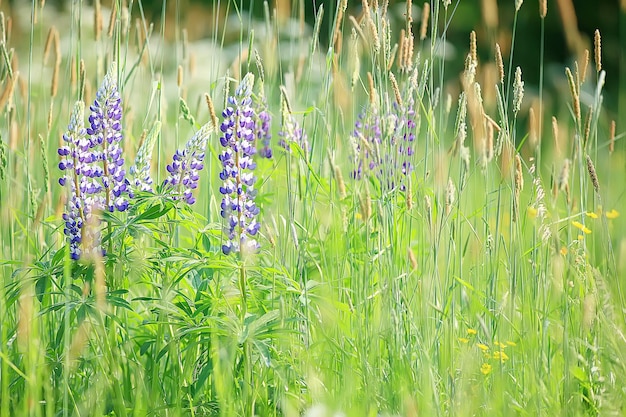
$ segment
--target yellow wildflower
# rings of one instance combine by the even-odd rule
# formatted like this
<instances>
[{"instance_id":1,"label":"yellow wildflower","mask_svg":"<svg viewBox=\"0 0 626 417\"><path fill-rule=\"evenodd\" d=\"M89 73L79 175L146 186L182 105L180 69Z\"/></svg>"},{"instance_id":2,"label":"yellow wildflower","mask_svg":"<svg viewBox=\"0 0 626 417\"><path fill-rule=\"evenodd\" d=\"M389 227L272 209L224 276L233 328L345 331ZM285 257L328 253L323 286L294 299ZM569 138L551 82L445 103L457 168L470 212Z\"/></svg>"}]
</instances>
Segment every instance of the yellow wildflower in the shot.
<instances>
[{"instance_id":1,"label":"yellow wildflower","mask_svg":"<svg viewBox=\"0 0 626 417\"><path fill-rule=\"evenodd\" d=\"M478 332L474 329L470 328L467 329L467 334L472 335L476 335L477 333Z\"/></svg>"},{"instance_id":2,"label":"yellow wildflower","mask_svg":"<svg viewBox=\"0 0 626 417\"><path fill-rule=\"evenodd\" d=\"M489 347L487 345L480 343L479 343L475 345L477 346L477 347L483 351L485 351L489 350Z\"/></svg>"},{"instance_id":3,"label":"yellow wildflower","mask_svg":"<svg viewBox=\"0 0 626 417\"><path fill-rule=\"evenodd\" d=\"M596 213L592 212L588 212L587 211L586 216L590 218L597 219L598 217L598 215Z\"/></svg>"},{"instance_id":4,"label":"yellow wildflower","mask_svg":"<svg viewBox=\"0 0 626 417\"><path fill-rule=\"evenodd\" d=\"M512 341L508 341L505 343L509 346L513 346L512 347L516 346L516 343Z\"/></svg>"},{"instance_id":5,"label":"yellow wildflower","mask_svg":"<svg viewBox=\"0 0 626 417\"><path fill-rule=\"evenodd\" d=\"M458 340L460 342L466 344L469 342L469 339L461 337L459 337Z\"/></svg>"},{"instance_id":6,"label":"yellow wildflower","mask_svg":"<svg viewBox=\"0 0 626 417\"><path fill-rule=\"evenodd\" d=\"M493 354L493 359L499 360L502 362L503 362L509 359L508 355L503 351L495 351Z\"/></svg>"},{"instance_id":7,"label":"yellow wildflower","mask_svg":"<svg viewBox=\"0 0 626 417\"><path fill-rule=\"evenodd\" d=\"M617 210L613 209L610 211L605 213L606 217L609 219L614 219L618 217L620 213Z\"/></svg>"},{"instance_id":8,"label":"yellow wildflower","mask_svg":"<svg viewBox=\"0 0 626 417\"><path fill-rule=\"evenodd\" d=\"M584 233L587 234L591 233L591 230L589 229L583 224L577 221L572 221L572 225L580 230Z\"/></svg>"},{"instance_id":9,"label":"yellow wildflower","mask_svg":"<svg viewBox=\"0 0 626 417\"><path fill-rule=\"evenodd\" d=\"M561 255L565 256L566 254L567 256L568 250L564 245L560 250Z\"/></svg>"},{"instance_id":10,"label":"yellow wildflower","mask_svg":"<svg viewBox=\"0 0 626 417\"><path fill-rule=\"evenodd\" d=\"M507 345L498 341L496 341L495 340L494 345L501 348L502 349L506 348L507 346Z\"/></svg>"},{"instance_id":11,"label":"yellow wildflower","mask_svg":"<svg viewBox=\"0 0 626 417\"><path fill-rule=\"evenodd\" d=\"M536 218L538 211L536 208L532 207L528 207L527 212L529 217L532 218Z\"/></svg>"},{"instance_id":12,"label":"yellow wildflower","mask_svg":"<svg viewBox=\"0 0 626 417\"><path fill-rule=\"evenodd\" d=\"M492 366L491 365L487 363L483 363L480 369L480 370L482 374L487 375L491 372L492 368Z\"/></svg>"}]
</instances>

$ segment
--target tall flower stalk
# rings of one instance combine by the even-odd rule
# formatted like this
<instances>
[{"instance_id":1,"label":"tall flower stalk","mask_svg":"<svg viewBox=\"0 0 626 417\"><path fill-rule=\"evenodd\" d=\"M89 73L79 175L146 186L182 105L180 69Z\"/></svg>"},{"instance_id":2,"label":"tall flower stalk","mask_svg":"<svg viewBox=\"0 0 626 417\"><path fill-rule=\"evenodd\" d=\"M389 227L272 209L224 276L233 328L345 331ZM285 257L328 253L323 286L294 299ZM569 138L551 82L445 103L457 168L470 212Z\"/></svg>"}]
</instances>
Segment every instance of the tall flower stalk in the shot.
<instances>
[{"instance_id":1,"label":"tall flower stalk","mask_svg":"<svg viewBox=\"0 0 626 417\"><path fill-rule=\"evenodd\" d=\"M173 162L167 166L168 175L163 184L164 188L174 200L182 200L190 205L194 204L196 200L192 191L197 188L199 179L199 173L203 169L209 135L214 130L210 122L202 126L187 142L185 148L177 150L173 156Z\"/></svg>"},{"instance_id":2,"label":"tall flower stalk","mask_svg":"<svg viewBox=\"0 0 626 417\"><path fill-rule=\"evenodd\" d=\"M75 104L67 131L63 136L64 144L57 150L61 159L58 166L64 173L59 180L60 185L68 187L70 192L66 211L63 216L65 223L64 233L69 244L71 259L78 260L85 250L101 251L99 244L99 232L98 227L85 229L85 224L98 225L98 219L94 217L100 211L125 211L129 206L128 198L132 198L133 194L129 187L130 183L125 176L124 161L120 144L122 137L122 115L121 100L114 77L113 68L106 75L93 103L90 107L89 126L85 129L84 118L85 105L81 100ZM84 242L90 242L89 248L80 245Z\"/></svg>"},{"instance_id":3,"label":"tall flower stalk","mask_svg":"<svg viewBox=\"0 0 626 417\"><path fill-rule=\"evenodd\" d=\"M256 163L252 157L256 154L255 141L258 130L256 124L258 119L251 98L254 76L249 73L243 79L236 90L234 96L228 97L228 105L222 113L224 120L220 127L222 134L220 141L223 150L219 157L223 167L219 177L223 182L219 192L224 196L221 203L221 215L225 220L225 233L227 238L222 248L223 254L255 252L260 246L255 238L261 226L256 219L260 209L255 204L256 190L254 186L256 179L253 172L256 167Z\"/></svg>"}]
</instances>

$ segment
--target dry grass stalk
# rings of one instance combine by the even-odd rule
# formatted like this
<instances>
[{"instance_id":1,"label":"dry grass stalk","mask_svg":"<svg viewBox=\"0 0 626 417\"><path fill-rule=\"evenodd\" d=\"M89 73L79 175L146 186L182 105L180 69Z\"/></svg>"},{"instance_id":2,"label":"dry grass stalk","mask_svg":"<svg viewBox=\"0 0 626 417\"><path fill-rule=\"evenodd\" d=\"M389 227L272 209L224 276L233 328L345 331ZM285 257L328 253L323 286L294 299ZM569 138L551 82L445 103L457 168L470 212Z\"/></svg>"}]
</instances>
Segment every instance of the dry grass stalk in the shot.
<instances>
[{"instance_id":1,"label":"dry grass stalk","mask_svg":"<svg viewBox=\"0 0 626 417\"><path fill-rule=\"evenodd\" d=\"M361 215L364 222L365 221L366 221L371 217L372 213L372 203L369 189L366 185L365 189L364 194L360 200Z\"/></svg>"},{"instance_id":2,"label":"dry grass stalk","mask_svg":"<svg viewBox=\"0 0 626 417\"><path fill-rule=\"evenodd\" d=\"M578 87L574 80L573 76L570 69L566 68L565 72L567 77L570 90L570 93L572 97L572 102L574 114L577 124L580 125L581 117L580 101L578 91Z\"/></svg>"},{"instance_id":3,"label":"dry grass stalk","mask_svg":"<svg viewBox=\"0 0 626 417\"><path fill-rule=\"evenodd\" d=\"M484 158L486 164L492 161L494 154L494 125L487 120L486 127L487 130L486 135L485 151Z\"/></svg>"},{"instance_id":4,"label":"dry grass stalk","mask_svg":"<svg viewBox=\"0 0 626 417\"><path fill-rule=\"evenodd\" d=\"M0 42L2 43L6 43L7 41L7 30L6 21L5 17L4 12L0 12Z\"/></svg>"},{"instance_id":5,"label":"dry grass stalk","mask_svg":"<svg viewBox=\"0 0 626 417\"><path fill-rule=\"evenodd\" d=\"M77 80L77 67L74 55L71 56L70 67L70 85L72 89L76 88Z\"/></svg>"},{"instance_id":6,"label":"dry grass stalk","mask_svg":"<svg viewBox=\"0 0 626 417\"><path fill-rule=\"evenodd\" d=\"M598 193L599 195L599 183L596 170L592 160L589 155L586 155L586 157L587 169L593 186L597 194Z\"/></svg>"},{"instance_id":7,"label":"dry grass stalk","mask_svg":"<svg viewBox=\"0 0 626 417\"><path fill-rule=\"evenodd\" d=\"M367 42L367 38L364 33L361 26L357 20L354 16L350 15L348 19L352 23L353 27L359 35L360 38L365 42Z\"/></svg>"},{"instance_id":8,"label":"dry grass stalk","mask_svg":"<svg viewBox=\"0 0 626 417\"><path fill-rule=\"evenodd\" d=\"M347 197L347 193L345 183L341 170L337 165L333 164L333 169L336 181L337 181L337 185L340 199L342 200Z\"/></svg>"},{"instance_id":9,"label":"dry grass stalk","mask_svg":"<svg viewBox=\"0 0 626 417\"><path fill-rule=\"evenodd\" d=\"M533 107L530 107L529 112L529 119L528 123L529 127L529 144L532 149L536 149L538 145L539 136L538 131L538 123L536 115Z\"/></svg>"},{"instance_id":10,"label":"dry grass stalk","mask_svg":"<svg viewBox=\"0 0 626 417\"><path fill-rule=\"evenodd\" d=\"M430 13L430 4L427 2L425 2L422 11L422 17L420 31L420 39L422 42L425 38L426 40L428 25L428 21Z\"/></svg>"},{"instance_id":11,"label":"dry grass stalk","mask_svg":"<svg viewBox=\"0 0 626 417\"><path fill-rule=\"evenodd\" d=\"M519 217L519 201L520 195L524 185L523 177L522 164L519 154L515 154L515 159L514 185L514 190L513 213L512 219L515 223Z\"/></svg>"},{"instance_id":12,"label":"dry grass stalk","mask_svg":"<svg viewBox=\"0 0 626 417\"><path fill-rule=\"evenodd\" d=\"M591 130L591 125L593 110L590 106L589 108L586 119L585 120L584 130L583 141L583 148L585 148L590 136Z\"/></svg>"},{"instance_id":13,"label":"dry grass stalk","mask_svg":"<svg viewBox=\"0 0 626 417\"><path fill-rule=\"evenodd\" d=\"M429 195L424 196L424 207L426 215L426 219L430 229L431 227L432 229L432 203L431 199Z\"/></svg>"},{"instance_id":14,"label":"dry grass stalk","mask_svg":"<svg viewBox=\"0 0 626 417\"><path fill-rule=\"evenodd\" d=\"M208 93L205 93L205 101L206 101L210 116L213 125L216 132L219 128L219 120L216 114L215 110L214 105L210 96Z\"/></svg>"},{"instance_id":15,"label":"dry grass stalk","mask_svg":"<svg viewBox=\"0 0 626 417\"><path fill-rule=\"evenodd\" d=\"M473 29L470 33L470 56L474 63L477 63L477 46L476 41L477 43L476 37L476 33Z\"/></svg>"},{"instance_id":16,"label":"dry grass stalk","mask_svg":"<svg viewBox=\"0 0 626 417\"><path fill-rule=\"evenodd\" d=\"M555 195L556 191L560 191L565 192L566 196L566 200L569 204L570 199L569 186L569 182L570 168L571 162L569 159L565 159L555 187Z\"/></svg>"},{"instance_id":17,"label":"dry grass stalk","mask_svg":"<svg viewBox=\"0 0 626 417\"><path fill-rule=\"evenodd\" d=\"M108 28L107 35L110 39L113 35L113 32L115 27L115 23L117 15L117 1L113 1L113 7L111 11Z\"/></svg>"},{"instance_id":18,"label":"dry grass stalk","mask_svg":"<svg viewBox=\"0 0 626 417\"><path fill-rule=\"evenodd\" d=\"M397 102L401 108L403 104L398 84L396 78L394 74L390 72L389 75L390 80L392 84L392 88Z\"/></svg>"},{"instance_id":19,"label":"dry grass stalk","mask_svg":"<svg viewBox=\"0 0 626 417\"><path fill-rule=\"evenodd\" d=\"M372 41L375 53L379 52L381 47L379 34L373 17L369 7L368 0L362 0L363 10L363 15L367 26L370 32L372 37L371 41Z\"/></svg>"},{"instance_id":20,"label":"dry grass stalk","mask_svg":"<svg viewBox=\"0 0 626 417\"><path fill-rule=\"evenodd\" d=\"M368 71L367 75L368 79L369 91L369 100L371 105L375 104L377 100L377 93L375 88L374 81L372 74Z\"/></svg>"},{"instance_id":21,"label":"dry grass stalk","mask_svg":"<svg viewBox=\"0 0 626 417\"><path fill-rule=\"evenodd\" d=\"M412 270L416 270L418 266L418 263L415 255L412 249L410 248L408 248L408 257L410 265Z\"/></svg>"},{"instance_id":22,"label":"dry grass stalk","mask_svg":"<svg viewBox=\"0 0 626 417\"><path fill-rule=\"evenodd\" d=\"M335 21L334 26L335 29L332 40L332 45L338 53L337 47L337 43L340 36L342 32L341 28L345 11L347 7L347 0L343 0L338 8L338 10Z\"/></svg>"},{"instance_id":23,"label":"dry grass stalk","mask_svg":"<svg viewBox=\"0 0 626 417\"><path fill-rule=\"evenodd\" d=\"M182 86L183 82L183 69L182 65L178 65L177 72L177 85L179 89Z\"/></svg>"},{"instance_id":24,"label":"dry grass stalk","mask_svg":"<svg viewBox=\"0 0 626 417\"><path fill-rule=\"evenodd\" d=\"M482 0L481 5L482 14L484 23L486 27L490 29L496 29L499 23L498 12L498 7L497 0ZM445 2L444 5L445 8Z\"/></svg>"},{"instance_id":25,"label":"dry grass stalk","mask_svg":"<svg viewBox=\"0 0 626 417\"><path fill-rule=\"evenodd\" d=\"M613 154L615 147L615 142L616 124L615 120L612 120L610 125L609 138L609 152Z\"/></svg>"},{"instance_id":26,"label":"dry grass stalk","mask_svg":"<svg viewBox=\"0 0 626 417\"><path fill-rule=\"evenodd\" d=\"M43 62L44 66L46 66L48 62L49 55L52 48L53 41L55 37L55 33L56 29L54 25L49 29L45 44L43 54Z\"/></svg>"},{"instance_id":27,"label":"dry grass stalk","mask_svg":"<svg viewBox=\"0 0 626 417\"><path fill-rule=\"evenodd\" d=\"M101 34L103 27L103 22L101 10L101 0L95 0L94 3L94 37L96 41L100 41Z\"/></svg>"},{"instance_id":28,"label":"dry grass stalk","mask_svg":"<svg viewBox=\"0 0 626 417\"><path fill-rule=\"evenodd\" d=\"M397 56L397 64L398 68L402 71L404 70L405 50L405 40L406 36L405 29L401 29L399 37L399 49L398 47L399 52Z\"/></svg>"},{"instance_id":29,"label":"dry grass stalk","mask_svg":"<svg viewBox=\"0 0 626 417\"><path fill-rule=\"evenodd\" d=\"M10 110L12 107L12 101L14 94L15 88L19 78L19 72L14 72L12 78L8 80L2 93L0 96L0 109L2 109L8 104L7 110Z\"/></svg>"},{"instance_id":30,"label":"dry grass stalk","mask_svg":"<svg viewBox=\"0 0 626 417\"><path fill-rule=\"evenodd\" d=\"M561 149L559 141L559 135L558 122L555 116L552 116L552 131L554 142L555 147L557 154L561 155Z\"/></svg>"},{"instance_id":31,"label":"dry grass stalk","mask_svg":"<svg viewBox=\"0 0 626 417\"><path fill-rule=\"evenodd\" d=\"M499 83L503 85L505 75L504 68L503 60L500 46L497 42L495 45L495 58L499 76Z\"/></svg>"},{"instance_id":32,"label":"dry grass stalk","mask_svg":"<svg viewBox=\"0 0 626 417\"><path fill-rule=\"evenodd\" d=\"M585 49L583 57L583 64L582 71L580 77L580 81L583 82L585 81L586 77L587 70L589 62L589 58L590 54L588 49Z\"/></svg>"},{"instance_id":33,"label":"dry grass stalk","mask_svg":"<svg viewBox=\"0 0 626 417\"><path fill-rule=\"evenodd\" d=\"M58 82L59 76L62 57L61 54L59 34L55 27L53 38L53 43L55 51L55 64L53 70L51 85L51 97L55 97L57 93L58 89Z\"/></svg>"},{"instance_id":34,"label":"dry grass stalk","mask_svg":"<svg viewBox=\"0 0 626 417\"><path fill-rule=\"evenodd\" d=\"M574 5L572 0L557 0L558 9L560 13L560 17L563 25L566 42L569 50L574 52L578 51L581 44L581 39L578 27L578 23Z\"/></svg>"},{"instance_id":35,"label":"dry grass stalk","mask_svg":"<svg viewBox=\"0 0 626 417\"><path fill-rule=\"evenodd\" d=\"M81 59L79 65L79 98L83 99L84 101L85 97L86 81L85 64L83 59Z\"/></svg>"},{"instance_id":36,"label":"dry grass stalk","mask_svg":"<svg viewBox=\"0 0 626 417\"><path fill-rule=\"evenodd\" d=\"M47 128L47 132L51 132L51 129L53 117L53 107L54 101L51 101L50 104L49 113L48 111Z\"/></svg>"},{"instance_id":37,"label":"dry grass stalk","mask_svg":"<svg viewBox=\"0 0 626 417\"><path fill-rule=\"evenodd\" d=\"M601 58L601 37L600 32L597 28L594 34L594 50L596 69L597 73L601 72L602 67Z\"/></svg>"},{"instance_id":38,"label":"dry grass stalk","mask_svg":"<svg viewBox=\"0 0 626 417\"><path fill-rule=\"evenodd\" d=\"M540 18L544 20L547 14L547 0L539 0L539 10Z\"/></svg>"},{"instance_id":39,"label":"dry grass stalk","mask_svg":"<svg viewBox=\"0 0 626 417\"><path fill-rule=\"evenodd\" d=\"M451 178L449 178L448 181L446 189L446 200L445 209L446 215L449 215L452 209L452 207L456 199L456 188Z\"/></svg>"}]
</instances>

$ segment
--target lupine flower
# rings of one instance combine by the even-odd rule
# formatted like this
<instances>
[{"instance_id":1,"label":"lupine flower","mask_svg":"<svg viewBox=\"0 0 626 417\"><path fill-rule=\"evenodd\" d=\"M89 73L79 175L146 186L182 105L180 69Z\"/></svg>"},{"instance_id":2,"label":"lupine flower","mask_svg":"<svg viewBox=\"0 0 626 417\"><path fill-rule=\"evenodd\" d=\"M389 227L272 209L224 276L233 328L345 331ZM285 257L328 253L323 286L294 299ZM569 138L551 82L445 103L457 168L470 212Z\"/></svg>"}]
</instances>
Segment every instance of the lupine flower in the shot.
<instances>
[{"instance_id":1,"label":"lupine flower","mask_svg":"<svg viewBox=\"0 0 626 417\"><path fill-rule=\"evenodd\" d=\"M283 92L282 128L277 135L281 136L277 144L289 152L291 152L290 143L295 143L303 150L306 156L310 151L310 146L308 140L307 134L299 124L293 115L285 94Z\"/></svg>"},{"instance_id":2,"label":"lupine flower","mask_svg":"<svg viewBox=\"0 0 626 417\"><path fill-rule=\"evenodd\" d=\"M161 121L156 121L150 131L146 136L139 149L136 156L134 165L130 168L131 184L135 190L146 191L153 191L153 180L150 173L153 148L161 128Z\"/></svg>"},{"instance_id":3,"label":"lupine flower","mask_svg":"<svg viewBox=\"0 0 626 417\"><path fill-rule=\"evenodd\" d=\"M71 193L67 206L67 211L62 215L65 222L64 233L70 248L70 255L73 260L79 260L81 253L80 244L82 240L83 215L82 204L82 193L79 185L82 179L81 168L84 157L80 144L86 144L84 122L84 104L80 101L75 104L70 120L68 131L62 136L65 144L58 149L58 153L61 158L58 167L64 173L59 180L60 185L68 187Z\"/></svg>"},{"instance_id":4,"label":"lupine flower","mask_svg":"<svg viewBox=\"0 0 626 417\"><path fill-rule=\"evenodd\" d=\"M271 159L273 154L272 150L270 146L271 136L270 130L271 120L271 115L267 110L267 106L263 106L259 112L258 110L258 121L256 124L256 138L263 146L259 151L259 155L264 158Z\"/></svg>"},{"instance_id":5,"label":"lupine flower","mask_svg":"<svg viewBox=\"0 0 626 417\"><path fill-rule=\"evenodd\" d=\"M223 183L219 190L223 196L221 207L221 216L226 220L225 231L228 240L221 246L224 254L241 252L245 253L257 251L259 245L255 238L260 228L256 218L260 211L254 200L256 193L254 186L256 179L253 173L256 164L252 158L256 151L254 144L257 130L255 110L252 105L251 92L255 77L249 73L243 79L236 90L235 95L228 98L228 105L222 113L224 120L220 127L222 134L220 142L224 149L219 156L223 169L219 176Z\"/></svg>"},{"instance_id":6,"label":"lupine flower","mask_svg":"<svg viewBox=\"0 0 626 417\"><path fill-rule=\"evenodd\" d=\"M404 106L394 102L393 109L383 118L376 107L367 108L358 117L352 134L355 156L355 168L352 174L353 179L362 179L364 175L372 175L381 180L387 189L391 190L397 187L401 190L405 191L404 177L408 176L413 169L412 161L414 152L415 130L416 132L415 113L412 103Z\"/></svg>"},{"instance_id":7,"label":"lupine flower","mask_svg":"<svg viewBox=\"0 0 626 417\"><path fill-rule=\"evenodd\" d=\"M94 251L102 253L99 243L100 237L98 227L97 212L105 209L111 211L125 211L129 205L127 197L133 197L129 181L125 178L124 161L120 144L122 138L121 129L121 120L122 116L121 99L111 70L105 77L94 102L90 107L89 127L85 129L84 120L84 104L81 100L74 106L67 132L63 137L65 144L57 150L61 160L58 166L64 173L59 180L60 185L69 187L71 195L68 201L67 211L63 216L65 223L64 232L70 245L71 259L78 260L85 251ZM84 226L87 222L96 227L86 230ZM83 242L89 242L90 248L80 247Z\"/></svg>"},{"instance_id":8,"label":"lupine flower","mask_svg":"<svg viewBox=\"0 0 626 417\"><path fill-rule=\"evenodd\" d=\"M196 200L192 191L197 188L199 179L199 172L203 169L204 165L205 152L209 136L213 129L211 123L205 123L188 141L184 149L180 149L175 152L172 163L167 166L168 176L163 183L164 189L168 190L170 195L175 200L183 200L190 205L194 204Z\"/></svg>"},{"instance_id":9,"label":"lupine flower","mask_svg":"<svg viewBox=\"0 0 626 417\"><path fill-rule=\"evenodd\" d=\"M381 119L378 115L377 108L373 107L364 111L358 115L353 132L353 138L355 145L356 161L356 167L351 176L355 179L362 179L364 172L370 172L380 165L380 145L382 141Z\"/></svg>"},{"instance_id":10,"label":"lupine flower","mask_svg":"<svg viewBox=\"0 0 626 417\"><path fill-rule=\"evenodd\" d=\"M89 117L90 126L87 130L93 148L97 148L102 150L93 153L93 162L102 161L102 167L98 166L92 173L101 180L102 188L98 187L93 188L88 194L98 194L103 188L105 197L93 196L93 206L102 206L111 212L116 210L124 211L130 206L127 197L133 198L133 194L129 187L130 183L125 177L124 160L120 143L123 137L121 132L122 128L121 123L122 113L121 98L111 69L106 75L93 103L90 107L91 113Z\"/></svg>"}]
</instances>

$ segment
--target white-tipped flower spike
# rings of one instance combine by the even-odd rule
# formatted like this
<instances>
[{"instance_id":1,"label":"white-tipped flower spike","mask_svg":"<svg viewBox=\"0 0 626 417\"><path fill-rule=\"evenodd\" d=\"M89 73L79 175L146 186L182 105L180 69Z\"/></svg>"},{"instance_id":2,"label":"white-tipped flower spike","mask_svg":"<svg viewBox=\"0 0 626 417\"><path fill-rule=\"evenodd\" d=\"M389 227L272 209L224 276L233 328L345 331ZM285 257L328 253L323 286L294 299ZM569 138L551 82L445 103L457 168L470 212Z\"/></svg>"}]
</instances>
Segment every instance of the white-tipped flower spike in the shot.
<instances>
[{"instance_id":1,"label":"white-tipped flower spike","mask_svg":"<svg viewBox=\"0 0 626 417\"><path fill-rule=\"evenodd\" d=\"M122 109L121 100L114 74L116 67L113 63L96 94L96 98L90 107L91 113L89 117L90 126L86 129L93 148L98 149L94 153L94 159L102 163L102 175L98 175L105 196L94 195L93 202L86 202L95 207L111 211L125 211L129 206L128 197L132 198L133 194L129 187L130 183L125 177L124 160L122 153L121 141L123 137L122 132ZM93 174L100 174L99 170ZM99 190L92 193L97 194Z\"/></svg>"},{"instance_id":2,"label":"white-tipped flower spike","mask_svg":"<svg viewBox=\"0 0 626 417\"><path fill-rule=\"evenodd\" d=\"M188 141L184 149L180 149L176 151L173 157L173 162L167 166L168 176L163 183L163 187L174 200L183 200L190 205L194 204L196 200L193 194L192 190L197 188L199 179L199 173L203 168L206 148L209 136L214 130L212 122L208 122L199 129Z\"/></svg>"},{"instance_id":3,"label":"white-tipped flower spike","mask_svg":"<svg viewBox=\"0 0 626 417\"><path fill-rule=\"evenodd\" d=\"M521 105L523 100L524 92L524 83L522 80L522 74L520 66L516 67L513 85L513 110L515 117L521 108Z\"/></svg>"},{"instance_id":4,"label":"white-tipped flower spike","mask_svg":"<svg viewBox=\"0 0 626 417\"><path fill-rule=\"evenodd\" d=\"M151 161L153 149L161 129L161 122L156 120L151 129L146 136L137 153L134 165L130 168L131 184L135 191L153 191L153 180L150 173L151 167Z\"/></svg>"},{"instance_id":5,"label":"white-tipped flower spike","mask_svg":"<svg viewBox=\"0 0 626 417\"><path fill-rule=\"evenodd\" d=\"M248 73L243 79L237 88L234 95L228 98L228 105L223 111L222 115L224 120L220 127L222 133L220 143L224 149L219 157L223 167L220 178L223 182L219 192L224 196L221 203L221 215L225 220L225 230L227 241L222 245L222 250L225 255L232 253L250 253L258 250L259 245L255 238L260 228L256 218L260 211L255 202L256 190L254 186L256 179L253 172L256 167L256 162L252 159L256 152L255 143L258 119L251 97L254 80L253 74Z\"/></svg>"}]
</instances>

